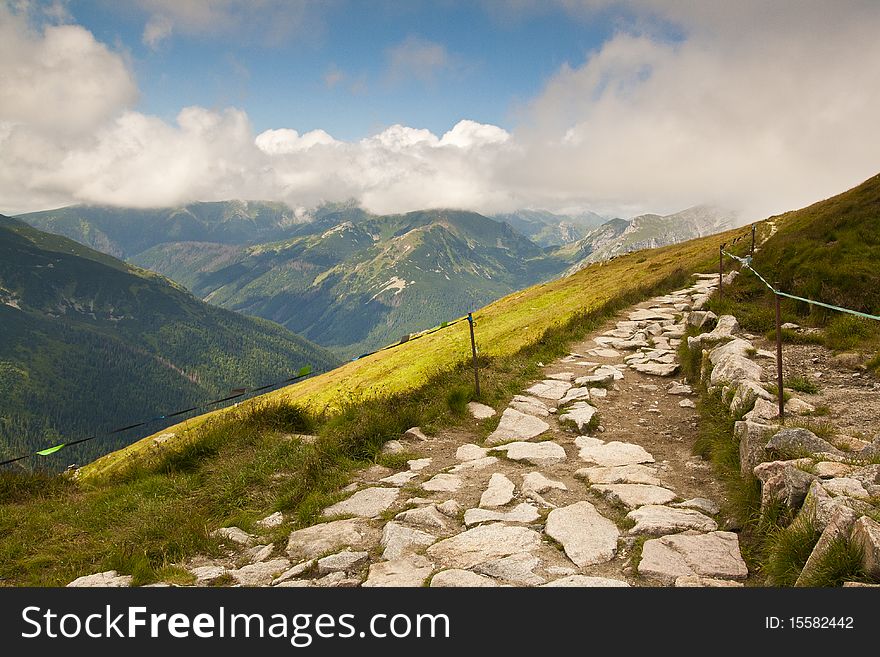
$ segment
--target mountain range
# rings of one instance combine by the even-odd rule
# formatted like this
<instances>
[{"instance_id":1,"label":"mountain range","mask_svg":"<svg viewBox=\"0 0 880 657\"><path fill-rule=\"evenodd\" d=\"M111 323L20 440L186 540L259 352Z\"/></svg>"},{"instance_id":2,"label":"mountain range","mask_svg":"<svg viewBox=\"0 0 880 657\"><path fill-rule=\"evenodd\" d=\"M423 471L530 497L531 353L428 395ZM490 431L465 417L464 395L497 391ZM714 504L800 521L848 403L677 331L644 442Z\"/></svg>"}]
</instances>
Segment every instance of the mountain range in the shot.
<instances>
[{"instance_id":1,"label":"mountain range","mask_svg":"<svg viewBox=\"0 0 880 657\"><path fill-rule=\"evenodd\" d=\"M539 210L525 210L492 217L462 210L438 209L391 215L370 214L353 202L326 204L304 213L274 202L228 201L149 210L78 206L23 215L19 218L40 229L58 233L172 279L213 305L271 320L347 358L463 314L521 288L575 271L583 265L638 249L665 245L730 228L737 223L734 215L703 205L670 216L643 215L630 220L610 219L588 212L577 215L561 215Z\"/></svg>"},{"instance_id":2,"label":"mountain range","mask_svg":"<svg viewBox=\"0 0 880 657\"><path fill-rule=\"evenodd\" d=\"M321 372L338 365L338 360L327 351L273 323L211 306L158 274L142 270L66 238L39 231L18 220L0 215L0 460L51 445L204 402L235 387L260 385L284 378L306 364ZM86 443L63 454L63 461L46 461L57 467L76 459L81 462L131 442L132 432Z\"/></svg>"}]
</instances>

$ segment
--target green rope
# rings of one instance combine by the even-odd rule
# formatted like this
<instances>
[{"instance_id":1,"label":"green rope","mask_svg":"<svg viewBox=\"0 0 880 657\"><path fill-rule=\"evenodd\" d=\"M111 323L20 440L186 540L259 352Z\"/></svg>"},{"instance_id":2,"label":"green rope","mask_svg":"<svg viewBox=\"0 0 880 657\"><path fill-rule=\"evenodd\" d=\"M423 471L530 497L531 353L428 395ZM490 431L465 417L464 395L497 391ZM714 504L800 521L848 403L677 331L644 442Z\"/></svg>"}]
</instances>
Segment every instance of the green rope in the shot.
<instances>
[{"instance_id":1,"label":"green rope","mask_svg":"<svg viewBox=\"0 0 880 657\"><path fill-rule=\"evenodd\" d=\"M780 291L775 288L757 271L751 265L751 257L740 257L725 251L721 251L726 255L740 262L743 266L753 272L774 294L796 300L838 311L864 318L873 320L880 321L880 316L873 315L850 309L832 305Z\"/></svg>"}]
</instances>

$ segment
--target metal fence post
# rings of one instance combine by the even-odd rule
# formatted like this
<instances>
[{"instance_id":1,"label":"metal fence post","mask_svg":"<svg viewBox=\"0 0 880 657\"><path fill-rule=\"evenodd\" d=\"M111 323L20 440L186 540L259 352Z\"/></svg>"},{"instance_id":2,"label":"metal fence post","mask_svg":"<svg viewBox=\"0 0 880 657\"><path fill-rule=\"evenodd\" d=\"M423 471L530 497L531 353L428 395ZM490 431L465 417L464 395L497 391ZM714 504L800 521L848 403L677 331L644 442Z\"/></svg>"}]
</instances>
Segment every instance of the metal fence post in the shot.
<instances>
[{"instance_id":1,"label":"metal fence post","mask_svg":"<svg viewBox=\"0 0 880 657\"><path fill-rule=\"evenodd\" d=\"M468 313L468 319L470 330L470 335L472 350L473 367L474 371L476 396L480 398L480 387L478 367L477 354L475 343L474 325L475 325L472 313Z\"/></svg>"},{"instance_id":2,"label":"metal fence post","mask_svg":"<svg viewBox=\"0 0 880 657\"><path fill-rule=\"evenodd\" d=\"M719 247L719 299L723 299L723 249L726 244L721 244Z\"/></svg>"},{"instance_id":3,"label":"metal fence post","mask_svg":"<svg viewBox=\"0 0 880 657\"><path fill-rule=\"evenodd\" d=\"M754 255L755 248L756 230L756 226L754 223L751 228L751 242L750 255Z\"/></svg>"},{"instance_id":4,"label":"metal fence post","mask_svg":"<svg viewBox=\"0 0 880 657\"><path fill-rule=\"evenodd\" d=\"M774 291L775 303L776 327L776 348L777 370L778 394L778 411L780 420L784 423L785 412L784 409L784 393L783 374L781 312L781 304L780 295ZM778 288L778 282L774 282L774 288Z\"/></svg>"}]
</instances>

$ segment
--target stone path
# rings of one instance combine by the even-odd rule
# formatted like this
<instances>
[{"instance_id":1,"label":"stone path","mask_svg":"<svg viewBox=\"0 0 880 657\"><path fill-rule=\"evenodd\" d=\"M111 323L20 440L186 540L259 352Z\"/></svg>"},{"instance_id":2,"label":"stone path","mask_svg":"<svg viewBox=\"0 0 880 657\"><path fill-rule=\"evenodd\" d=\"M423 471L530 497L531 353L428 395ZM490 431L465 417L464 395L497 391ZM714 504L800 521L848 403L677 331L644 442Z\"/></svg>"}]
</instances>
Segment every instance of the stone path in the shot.
<instances>
[{"instance_id":1,"label":"stone path","mask_svg":"<svg viewBox=\"0 0 880 657\"><path fill-rule=\"evenodd\" d=\"M308 586L667 586L738 586L748 576L735 533L719 530L721 490L705 462L690 453L697 427L691 388L678 378L677 350L689 320L698 325L706 316L701 310L717 283L717 275L698 274L692 286L632 307L558 361L543 366L543 379L531 383L502 410L472 403L473 430L443 433L426 440L419 430L401 437L403 449L420 454L398 473L377 465L363 472L350 488L352 495L323 511L327 522L292 533L283 551L231 527L217 531L238 549L236 562L196 560L187 565L202 585L225 577L241 585ZM281 519L270 515L267 527ZM497 422L493 432L481 427Z\"/></svg>"}]
</instances>

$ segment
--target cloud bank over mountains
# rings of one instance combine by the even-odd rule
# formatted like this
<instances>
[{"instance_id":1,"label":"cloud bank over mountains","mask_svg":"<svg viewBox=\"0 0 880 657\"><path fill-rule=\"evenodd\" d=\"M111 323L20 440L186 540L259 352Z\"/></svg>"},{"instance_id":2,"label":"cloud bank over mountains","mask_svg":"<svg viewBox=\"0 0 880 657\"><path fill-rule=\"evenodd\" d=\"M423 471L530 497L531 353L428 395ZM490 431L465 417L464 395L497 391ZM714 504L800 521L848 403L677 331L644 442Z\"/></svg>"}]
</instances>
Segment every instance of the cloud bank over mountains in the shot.
<instances>
[{"instance_id":1,"label":"cloud bank over mountains","mask_svg":"<svg viewBox=\"0 0 880 657\"><path fill-rule=\"evenodd\" d=\"M295 207L355 197L371 210L384 213L447 206L494 213L527 206L557 210L581 208L626 215L648 210L662 212L706 202L741 210L751 219L803 205L853 185L880 170L880 132L875 128L880 88L880 2L866 2L682 3L591 1L561 3L574 19L588 21L598 12L625 7L629 17L602 47L559 69L537 96L516 110L516 122L509 130L463 118L441 136L417 127L393 125L357 141L340 141L320 128L302 133L293 124L256 133L244 109L184 107L172 123L134 110L139 90L126 54L102 43L83 27L66 23L33 28L23 15L0 7L0 213L23 212L78 202L143 207L172 205L194 200L241 198L282 200ZM419 72L445 65L444 52L413 41L420 49ZM143 35L157 45L176 29L168 12ZM525 2L515 5L523 17L542 8Z\"/></svg>"}]
</instances>

